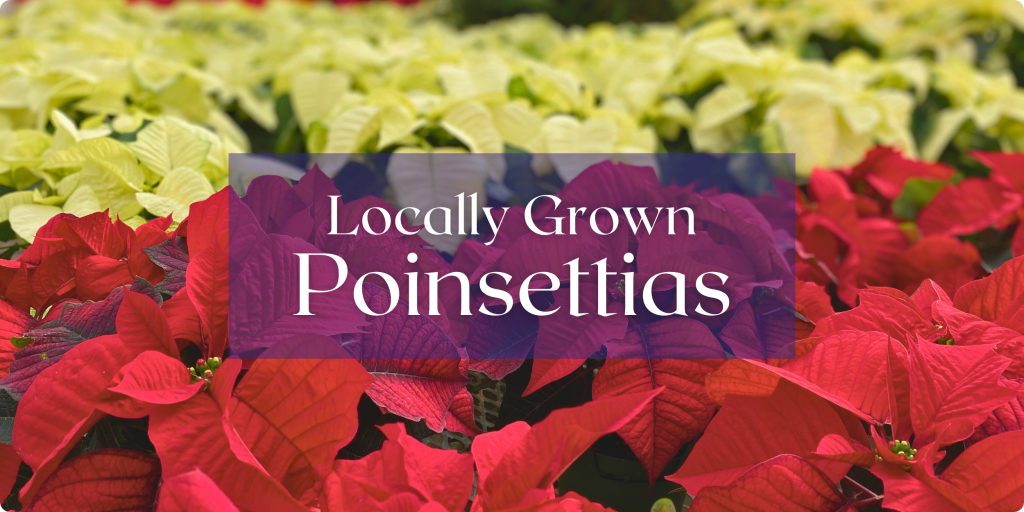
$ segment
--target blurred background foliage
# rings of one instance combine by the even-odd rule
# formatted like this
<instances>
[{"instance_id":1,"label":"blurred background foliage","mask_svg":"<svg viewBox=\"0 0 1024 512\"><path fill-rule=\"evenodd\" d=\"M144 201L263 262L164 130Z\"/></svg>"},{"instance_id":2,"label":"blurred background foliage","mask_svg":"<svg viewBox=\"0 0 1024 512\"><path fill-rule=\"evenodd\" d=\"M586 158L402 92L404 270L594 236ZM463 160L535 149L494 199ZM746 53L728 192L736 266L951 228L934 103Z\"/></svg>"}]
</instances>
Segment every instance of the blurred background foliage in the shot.
<instances>
[{"instance_id":1,"label":"blurred background foliage","mask_svg":"<svg viewBox=\"0 0 1024 512\"><path fill-rule=\"evenodd\" d=\"M579 25L586 26L600 22L619 24L627 22L637 23L668 22L674 21L692 6L692 0L655 0L639 1L617 0L503 0L491 1L469 0L451 0L450 21L459 26L482 24L494 20L522 14L544 13L565 26Z\"/></svg>"}]
</instances>

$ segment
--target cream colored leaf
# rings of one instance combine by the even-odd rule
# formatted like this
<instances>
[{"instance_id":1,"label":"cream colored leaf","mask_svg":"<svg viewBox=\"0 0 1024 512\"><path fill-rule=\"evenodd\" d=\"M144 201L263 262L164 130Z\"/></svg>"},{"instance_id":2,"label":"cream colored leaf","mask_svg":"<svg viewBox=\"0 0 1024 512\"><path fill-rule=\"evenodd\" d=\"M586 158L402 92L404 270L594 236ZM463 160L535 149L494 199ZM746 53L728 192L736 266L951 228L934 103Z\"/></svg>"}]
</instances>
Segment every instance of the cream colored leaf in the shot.
<instances>
[{"instance_id":1,"label":"cream colored leaf","mask_svg":"<svg viewBox=\"0 0 1024 512\"><path fill-rule=\"evenodd\" d=\"M438 66L437 73L445 90L451 97L468 98L490 93L507 93L510 74L508 67L497 58L489 58L464 67L445 65Z\"/></svg>"},{"instance_id":2,"label":"cream colored leaf","mask_svg":"<svg viewBox=\"0 0 1024 512\"><path fill-rule=\"evenodd\" d=\"M136 215L123 220L124 223L134 230L148 222L146 218Z\"/></svg>"},{"instance_id":3,"label":"cream colored leaf","mask_svg":"<svg viewBox=\"0 0 1024 512\"><path fill-rule=\"evenodd\" d=\"M543 125L542 134L547 152L556 172L563 181L568 182L572 180L587 168L601 161L608 159L609 155L616 152L620 134L618 125L613 117L593 117L582 122L572 116L564 115L557 115L548 118Z\"/></svg>"},{"instance_id":4,"label":"cream colored leaf","mask_svg":"<svg viewBox=\"0 0 1024 512\"><path fill-rule=\"evenodd\" d=\"M245 88L237 90L239 106L244 112L265 130L272 132L277 128L278 121L276 110L275 102L273 98L264 98L258 97L252 90Z\"/></svg>"},{"instance_id":5,"label":"cream colored leaf","mask_svg":"<svg viewBox=\"0 0 1024 512\"><path fill-rule=\"evenodd\" d=\"M172 199L185 206L184 210L176 210L175 219L180 221L187 217L189 205L209 198L215 191L207 178L201 174L188 168L178 168L173 171L162 180L157 190L159 196Z\"/></svg>"},{"instance_id":6,"label":"cream colored leaf","mask_svg":"<svg viewBox=\"0 0 1024 512\"><path fill-rule=\"evenodd\" d=\"M755 66L759 64L760 60L753 52L743 39L734 34L729 36L705 40L696 44L695 48L695 52L703 56L728 64L737 64L751 66Z\"/></svg>"},{"instance_id":7,"label":"cream colored leaf","mask_svg":"<svg viewBox=\"0 0 1024 512\"><path fill-rule=\"evenodd\" d=\"M13 207L24 204L31 204L33 201L34 191L18 191L8 193L0 197L0 222L6 222L9 218L10 211Z\"/></svg>"},{"instance_id":8,"label":"cream colored leaf","mask_svg":"<svg viewBox=\"0 0 1024 512\"><path fill-rule=\"evenodd\" d=\"M167 197L163 197L156 194L138 192L136 196L137 201L149 212L153 215L159 217L164 217L183 211L187 211L188 207L173 199Z\"/></svg>"},{"instance_id":9,"label":"cream colored leaf","mask_svg":"<svg viewBox=\"0 0 1024 512\"><path fill-rule=\"evenodd\" d=\"M494 119L490 112L482 103L475 101L469 101L461 104L449 110L442 118L440 123L443 128L469 147L470 151L480 153L496 153L503 152L502 139L495 126Z\"/></svg>"},{"instance_id":10,"label":"cream colored leaf","mask_svg":"<svg viewBox=\"0 0 1024 512\"><path fill-rule=\"evenodd\" d=\"M418 120L405 108L399 105L388 105L382 109L379 115L381 125L380 130L379 141L377 147L378 151L395 144L405 137L411 134L420 128L425 125L425 120Z\"/></svg>"},{"instance_id":11,"label":"cream colored leaf","mask_svg":"<svg viewBox=\"0 0 1024 512\"><path fill-rule=\"evenodd\" d=\"M37 188L32 191L33 195L32 202L36 204L55 206L63 204L67 196L62 195L52 196L54 195L44 196Z\"/></svg>"},{"instance_id":12,"label":"cream colored leaf","mask_svg":"<svg viewBox=\"0 0 1024 512\"><path fill-rule=\"evenodd\" d=\"M127 183L112 164L106 161L98 159L92 159L75 175L78 179L78 184L71 193L79 187L87 185L91 187L99 202L101 211L108 209L113 213L119 212L125 205L133 201L136 188Z\"/></svg>"},{"instance_id":13,"label":"cream colored leaf","mask_svg":"<svg viewBox=\"0 0 1024 512\"><path fill-rule=\"evenodd\" d=\"M874 105L863 103L848 103L840 106L840 111L845 122L854 134L865 134L871 132L882 120L882 114Z\"/></svg>"},{"instance_id":14,"label":"cream colored leaf","mask_svg":"<svg viewBox=\"0 0 1024 512\"><path fill-rule=\"evenodd\" d=\"M548 118L544 123L542 131L546 141L547 152L554 154L593 153L612 153L619 138L619 131L615 120L609 117L590 118L582 122L573 116L565 115L556 115Z\"/></svg>"},{"instance_id":15,"label":"cream colored leaf","mask_svg":"<svg viewBox=\"0 0 1024 512\"><path fill-rule=\"evenodd\" d=\"M584 100L580 82L573 74L567 71L542 64L535 64L530 68L530 72L526 76L526 80L533 94L554 105L556 109L564 111L574 111L583 107Z\"/></svg>"},{"instance_id":16,"label":"cream colored leaf","mask_svg":"<svg viewBox=\"0 0 1024 512\"><path fill-rule=\"evenodd\" d=\"M56 169L66 169L73 170L82 168L85 164L91 161L100 161L114 168L124 181L135 188L141 188L145 180L145 176L139 165L135 155L129 147L114 139L104 137L83 140L66 149L52 153L38 167L43 170Z\"/></svg>"},{"instance_id":17,"label":"cream colored leaf","mask_svg":"<svg viewBox=\"0 0 1024 512\"><path fill-rule=\"evenodd\" d=\"M783 146L787 152L796 154L797 176L808 176L813 168L819 166L828 166L838 142L838 124L835 111L829 102L815 95L790 95L771 106L766 113L765 122L775 123L780 129Z\"/></svg>"},{"instance_id":18,"label":"cream colored leaf","mask_svg":"<svg viewBox=\"0 0 1024 512\"><path fill-rule=\"evenodd\" d=\"M440 148L431 153L417 148L400 148L390 159L387 170L388 179L395 191L397 202L403 207L414 207L420 210L419 218L407 222L408 226L422 224L429 209L440 207L448 208L451 213L452 230L450 234L433 235L424 230L420 231L419 235L442 251L454 254L460 242L472 228L469 221L471 216L469 196L476 192L478 209L486 204L484 184L487 179L487 156L470 154L459 148ZM459 234L458 221L460 215L456 196L461 193L465 194L463 218L467 219L463 234ZM431 225L437 227L436 231L443 232L445 228L441 225L443 217L439 211L431 217Z\"/></svg>"},{"instance_id":19,"label":"cream colored leaf","mask_svg":"<svg viewBox=\"0 0 1024 512\"><path fill-rule=\"evenodd\" d=\"M59 110L56 109L51 112L51 121L55 128L52 146L53 150L59 150L67 148L82 140L105 137L111 133L110 129L105 127L88 130L79 130L68 116Z\"/></svg>"},{"instance_id":20,"label":"cream colored leaf","mask_svg":"<svg viewBox=\"0 0 1024 512\"><path fill-rule=\"evenodd\" d=\"M52 218L62 212L61 208L54 206L31 204L22 204L13 207L10 212L10 222L12 230L21 238L30 243L33 243L36 232Z\"/></svg>"},{"instance_id":21,"label":"cream colored leaf","mask_svg":"<svg viewBox=\"0 0 1024 512\"><path fill-rule=\"evenodd\" d=\"M500 134L495 126L494 120L489 109L477 101L470 101L461 104L451 109L444 115L440 122L441 127L465 144L473 153L500 154L504 153L504 145ZM489 167L492 179L499 182L503 181L505 172L504 159L492 159Z\"/></svg>"},{"instance_id":22,"label":"cream colored leaf","mask_svg":"<svg viewBox=\"0 0 1024 512\"><path fill-rule=\"evenodd\" d=\"M323 153L354 153L360 151L370 138L377 133L380 128L380 119L378 115L381 109L377 106L371 105L365 105L347 110L332 121L328 130L327 141Z\"/></svg>"},{"instance_id":23,"label":"cream colored leaf","mask_svg":"<svg viewBox=\"0 0 1024 512\"><path fill-rule=\"evenodd\" d=\"M137 83L143 89L155 93L160 93L177 82L182 76L183 70L181 65L158 58L147 56L140 56L132 61L131 69Z\"/></svg>"},{"instance_id":24,"label":"cream colored leaf","mask_svg":"<svg viewBox=\"0 0 1024 512\"><path fill-rule=\"evenodd\" d=\"M17 109L26 108L31 105L31 92L33 89L32 79L27 76L17 75L6 77L0 84L0 108L7 109Z\"/></svg>"},{"instance_id":25,"label":"cream colored leaf","mask_svg":"<svg viewBox=\"0 0 1024 512\"><path fill-rule=\"evenodd\" d=\"M539 133L544 121L529 107L518 102L508 102L496 107L492 108L495 126L506 143L520 149L527 149L530 144Z\"/></svg>"},{"instance_id":26,"label":"cream colored leaf","mask_svg":"<svg viewBox=\"0 0 1024 512\"><path fill-rule=\"evenodd\" d=\"M446 93L451 96L465 98L475 96L478 92L470 73L464 68L451 65L442 65L437 67L437 74Z\"/></svg>"},{"instance_id":27,"label":"cream colored leaf","mask_svg":"<svg viewBox=\"0 0 1024 512\"><path fill-rule=\"evenodd\" d=\"M81 217L105 210L100 203L99 199L93 189L88 185L80 185L66 200L63 206L63 212Z\"/></svg>"},{"instance_id":28,"label":"cream colored leaf","mask_svg":"<svg viewBox=\"0 0 1024 512\"><path fill-rule=\"evenodd\" d=\"M318 120L326 121L329 114L351 87L351 80L347 74L339 71L318 71L310 70L298 73L292 79L290 91L290 98L295 115L300 127L303 131L307 130L311 123Z\"/></svg>"},{"instance_id":29,"label":"cream colored leaf","mask_svg":"<svg viewBox=\"0 0 1024 512\"><path fill-rule=\"evenodd\" d=\"M178 122L165 118L160 118L145 127L138 133L136 141L130 146L140 161L144 164L153 172L164 177L174 169L181 167L196 169L201 168L209 153L212 144L193 133L189 129Z\"/></svg>"},{"instance_id":30,"label":"cream colored leaf","mask_svg":"<svg viewBox=\"0 0 1024 512\"><path fill-rule=\"evenodd\" d=\"M969 113L964 108L950 108L944 110L939 113L932 128L921 147L921 157L926 160L931 161L936 161L941 155L952 139L969 117Z\"/></svg>"},{"instance_id":31,"label":"cream colored leaf","mask_svg":"<svg viewBox=\"0 0 1024 512\"><path fill-rule=\"evenodd\" d=\"M737 118L752 109L756 105L743 88L733 85L723 84L701 99L696 105L695 110L696 117L695 128L704 130L716 127Z\"/></svg>"}]
</instances>

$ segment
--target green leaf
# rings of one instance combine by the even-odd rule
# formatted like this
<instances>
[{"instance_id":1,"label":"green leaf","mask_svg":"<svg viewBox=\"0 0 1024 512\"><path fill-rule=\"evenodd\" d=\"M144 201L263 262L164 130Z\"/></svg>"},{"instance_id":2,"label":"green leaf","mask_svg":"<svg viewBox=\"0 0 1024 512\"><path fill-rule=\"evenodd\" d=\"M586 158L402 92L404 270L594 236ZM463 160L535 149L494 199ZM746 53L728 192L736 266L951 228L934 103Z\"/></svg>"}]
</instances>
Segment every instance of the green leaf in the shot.
<instances>
[{"instance_id":1,"label":"green leaf","mask_svg":"<svg viewBox=\"0 0 1024 512\"><path fill-rule=\"evenodd\" d=\"M919 210L929 203L947 182L938 180L915 178L910 178L907 181L901 194L893 203L892 207L894 212L898 217L909 220L915 220Z\"/></svg>"},{"instance_id":2,"label":"green leaf","mask_svg":"<svg viewBox=\"0 0 1024 512\"><path fill-rule=\"evenodd\" d=\"M12 345L19 349L25 348L33 342L34 342L34 339L25 337L12 337L11 340Z\"/></svg>"},{"instance_id":3,"label":"green leaf","mask_svg":"<svg viewBox=\"0 0 1024 512\"><path fill-rule=\"evenodd\" d=\"M327 143L328 129L321 121L315 121L310 126L306 136L306 147L309 153L314 154L323 153Z\"/></svg>"},{"instance_id":4,"label":"green leaf","mask_svg":"<svg viewBox=\"0 0 1024 512\"><path fill-rule=\"evenodd\" d=\"M672 500L668 498L661 498L652 505L651 512L676 512L675 506Z\"/></svg>"},{"instance_id":5,"label":"green leaf","mask_svg":"<svg viewBox=\"0 0 1024 512\"><path fill-rule=\"evenodd\" d=\"M518 76L510 80L508 88L508 93L511 98L523 98L528 100L534 105L542 103L542 100L533 94L523 77Z\"/></svg>"}]
</instances>

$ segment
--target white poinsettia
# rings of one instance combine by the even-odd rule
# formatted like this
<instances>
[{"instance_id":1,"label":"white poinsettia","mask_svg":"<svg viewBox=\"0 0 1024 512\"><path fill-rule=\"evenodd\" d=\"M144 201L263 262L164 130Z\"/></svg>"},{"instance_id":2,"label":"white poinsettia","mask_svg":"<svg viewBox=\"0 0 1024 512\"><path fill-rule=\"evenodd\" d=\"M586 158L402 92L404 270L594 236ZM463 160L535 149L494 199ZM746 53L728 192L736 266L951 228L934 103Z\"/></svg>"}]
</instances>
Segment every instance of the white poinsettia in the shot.
<instances>
[{"instance_id":1,"label":"white poinsettia","mask_svg":"<svg viewBox=\"0 0 1024 512\"><path fill-rule=\"evenodd\" d=\"M508 150L600 155L644 163L665 147L720 152L753 150L796 153L799 172L849 165L875 144L888 144L932 160L978 131L1008 149L1024 149L1024 94L1007 71L1010 27L1024 28L1024 8L1011 0L830 1L702 0L678 23L565 28L542 16L523 16L460 30L431 18L429 6L408 9L386 4L347 7L276 1L256 10L237 2L181 3L157 10L116 0L35 0L20 7L6 23L0 47L0 185L19 191L35 187L30 203L41 206L27 220L60 210L110 210L111 215L183 211L176 205L189 195L162 180L200 175L214 191L228 184L228 154L251 151L247 129L289 135L304 141L307 152L345 154L419 149L434 152L462 150L482 155L488 178L502 182L506 170L500 154ZM855 36L872 43L878 53L851 49L829 60L813 58L812 38L838 39ZM535 158L534 169L572 179L589 158ZM912 111L936 97L950 107L929 114L926 126L913 126ZM0 217L23 205L29 196L21 193L0 204ZM346 157L323 169L338 172Z\"/></svg>"}]
</instances>

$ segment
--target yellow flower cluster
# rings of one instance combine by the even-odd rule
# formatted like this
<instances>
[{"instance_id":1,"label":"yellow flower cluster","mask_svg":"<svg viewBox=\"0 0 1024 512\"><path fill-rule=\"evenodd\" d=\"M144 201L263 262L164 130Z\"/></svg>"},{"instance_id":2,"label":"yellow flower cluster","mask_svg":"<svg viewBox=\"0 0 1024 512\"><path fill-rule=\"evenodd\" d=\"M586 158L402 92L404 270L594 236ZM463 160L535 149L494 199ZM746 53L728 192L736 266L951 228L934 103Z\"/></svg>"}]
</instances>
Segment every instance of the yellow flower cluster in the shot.
<instances>
[{"instance_id":1,"label":"yellow flower cluster","mask_svg":"<svg viewBox=\"0 0 1024 512\"><path fill-rule=\"evenodd\" d=\"M431 16L431 4L409 9L382 3L357 7L275 1L258 8L236 2L180 2L166 9L116 0L31 0L0 21L0 185L13 190L0 198L0 222L9 219L17 235L29 241L36 228L61 211L80 215L105 210L136 223L150 215L184 217L190 204L227 185L227 154L269 150L250 141L294 134L309 153L414 152L501 154L510 149L553 154L604 153L642 162L666 148L713 152L748 151L796 153L798 173L855 163L874 144L891 144L913 155L937 158L958 133L977 128L1009 148L1024 148L1024 94L1006 71L985 72L954 56L934 62L904 50L878 61L862 51L848 51L831 62L802 59L783 44L750 44L734 22L704 7L712 18L686 30L679 24L564 28L541 16L524 16L459 31ZM913 111L932 92L947 98L949 107L936 115L921 142L914 138ZM553 158L533 161L536 173L556 172L566 182L582 170L578 160ZM926 43L887 32L878 45L918 49ZM748 28L756 23L755 2L731 0ZM505 171L501 158L487 158L489 178L501 180ZM801 33L818 31L829 23L811 20ZM976 10L992 18L1000 14L992 6ZM762 23L764 29L782 27L773 19ZM853 23L874 19L852 13Z\"/></svg>"}]
</instances>

